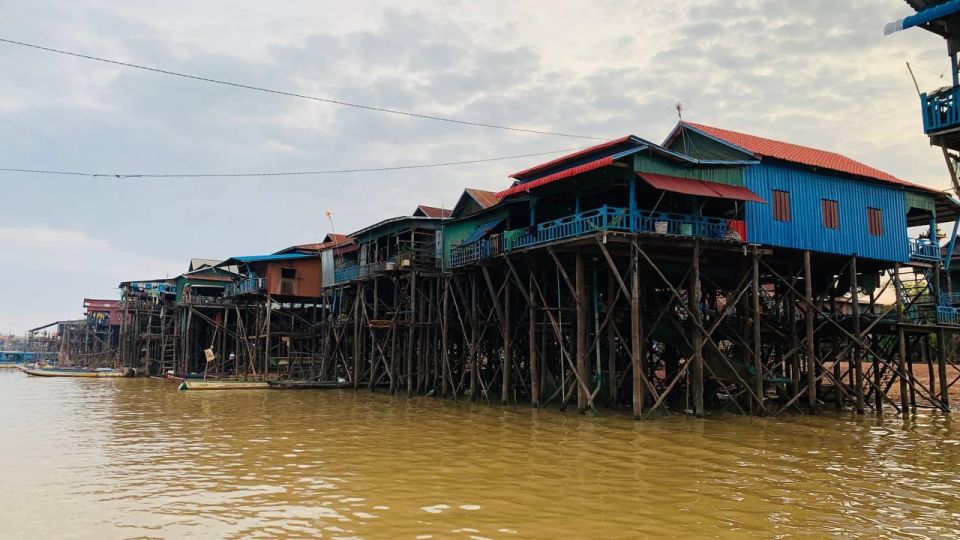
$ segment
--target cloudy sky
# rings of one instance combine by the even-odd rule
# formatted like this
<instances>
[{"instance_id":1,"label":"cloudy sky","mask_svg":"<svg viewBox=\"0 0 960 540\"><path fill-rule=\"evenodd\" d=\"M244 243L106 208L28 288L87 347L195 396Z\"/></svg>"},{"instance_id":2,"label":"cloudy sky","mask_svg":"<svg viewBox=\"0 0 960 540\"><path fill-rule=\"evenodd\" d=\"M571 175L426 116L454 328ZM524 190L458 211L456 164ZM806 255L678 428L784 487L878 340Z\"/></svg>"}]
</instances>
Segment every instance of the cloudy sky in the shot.
<instances>
[{"instance_id":1,"label":"cloudy sky","mask_svg":"<svg viewBox=\"0 0 960 540\"><path fill-rule=\"evenodd\" d=\"M922 89L940 87L947 60L941 39L918 30L883 38L883 24L911 12L902 0L616 1L442 1L194 1L0 0L0 38L293 92L481 122L604 137L628 134L661 141L677 119L670 106L683 100L690 120L839 151L903 178L942 189L949 186L943 163L922 134L916 92L904 65L911 61ZM219 86L0 44L0 167L120 173L229 173L378 167L487 158L581 147L585 141L431 122ZM20 332L51 320L79 316L83 296L114 298L119 280L172 276L185 270L189 257L217 258L274 251L292 244L316 241L332 229L323 212L332 211L337 232L349 232L382 218L409 213L419 203L450 207L464 186L497 190L509 184L508 175L539 160L531 158L437 169L288 178L141 180L0 173L0 331Z\"/></svg>"}]
</instances>

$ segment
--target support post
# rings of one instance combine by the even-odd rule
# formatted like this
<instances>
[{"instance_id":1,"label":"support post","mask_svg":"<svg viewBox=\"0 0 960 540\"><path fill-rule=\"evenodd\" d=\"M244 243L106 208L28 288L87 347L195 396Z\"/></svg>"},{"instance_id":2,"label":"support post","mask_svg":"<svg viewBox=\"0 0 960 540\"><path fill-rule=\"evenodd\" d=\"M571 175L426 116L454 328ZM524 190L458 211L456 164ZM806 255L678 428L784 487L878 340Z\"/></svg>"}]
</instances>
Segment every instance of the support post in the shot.
<instances>
[{"instance_id":1,"label":"support post","mask_svg":"<svg viewBox=\"0 0 960 540\"><path fill-rule=\"evenodd\" d=\"M540 378L536 336L537 316L537 311L533 300L535 292L534 289L534 282L535 276L531 267L528 279L528 295L529 303L528 307L529 313L528 343L530 370L531 403L533 407L539 408L540 404Z\"/></svg>"},{"instance_id":2,"label":"support post","mask_svg":"<svg viewBox=\"0 0 960 540\"><path fill-rule=\"evenodd\" d=\"M589 381L587 357L587 314L588 302L586 286L585 267L583 253L579 251L575 255L575 278L576 300L576 368L582 381ZM577 398L578 412L584 415L587 405L588 395L584 384L577 384Z\"/></svg>"},{"instance_id":3,"label":"support post","mask_svg":"<svg viewBox=\"0 0 960 540\"><path fill-rule=\"evenodd\" d=\"M813 303L813 291L811 263L811 255L808 249L804 254L804 265L805 295L807 302L805 309L805 313L807 364L807 394L808 408L811 414L816 414L817 408L817 399L816 370L817 362L814 338L814 329L815 325Z\"/></svg>"},{"instance_id":4,"label":"support post","mask_svg":"<svg viewBox=\"0 0 960 540\"><path fill-rule=\"evenodd\" d=\"M606 330L607 354L608 386L608 393L610 406L616 407L619 400L618 392L617 359L617 346L614 328L616 321L613 311L615 310L614 299L616 292L616 283L612 272L608 272L607 309L608 314L607 318L608 320Z\"/></svg>"},{"instance_id":5,"label":"support post","mask_svg":"<svg viewBox=\"0 0 960 540\"><path fill-rule=\"evenodd\" d=\"M759 412L764 409L764 390L761 333L761 310L759 276L759 253L756 245L752 247L752 305L753 355L754 370L755 370L754 392L759 402Z\"/></svg>"},{"instance_id":6,"label":"support post","mask_svg":"<svg viewBox=\"0 0 960 540\"><path fill-rule=\"evenodd\" d=\"M690 381L692 393L694 414L701 418L704 413L704 382L703 337L700 324L701 312L700 253L700 239L694 240L688 291L688 305L691 316L691 343L693 348L690 360L692 363L690 373Z\"/></svg>"},{"instance_id":7,"label":"support post","mask_svg":"<svg viewBox=\"0 0 960 540\"><path fill-rule=\"evenodd\" d=\"M898 355L898 366L900 373L898 374L901 411L902 415L907 415L909 410L908 382L912 385L912 380L908 381L908 373L907 355L905 333L903 326L904 322L904 305L903 290L900 275L901 266L899 262L894 264L894 285L896 296L896 311Z\"/></svg>"},{"instance_id":8,"label":"support post","mask_svg":"<svg viewBox=\"0 0 960 540\"><path fill-rule=\"evenodd\" d=\"M511 305L510 304L510 281L508 277L504 285L503 316L502 324L503 346L502 386L501 391L501 403L505 405L509 404L510 386L512 365L511 364L511 339L510 316Z\"/></svg>"},{"instance_id":9,"label":"support post","mask_svg":"<svg viewBox=\"0 0 960 540\"><path fill-rule=\"evenodd\" d=\"M859 301L857 271L857 256L852 256L849 269L852 314L853 320L853 334L857 340L862 339L861 326L860 306ZM864 399L864 384L861 357L861 352L859 344L854 343L852 350L852 358L856 397L856 410L858 414L864 414L865 410Z\"/></svg>"},{"instance_id":10,"label":"support post","mask_svg":"<svg viewBox=\"0 0 960 540\"><path fill-rule=\"evenodd\" d=\"M645 347L643 343L642 312L640 308L640 290L639 261L635 247L631 247L631 296L630 300L631 342L632 395L633 399L632 403L634 419L638 420L642 417L645 398L645 393L641 378L645 376L642 363L642 359L645 352Z\"/></svg>"}]
</instances>

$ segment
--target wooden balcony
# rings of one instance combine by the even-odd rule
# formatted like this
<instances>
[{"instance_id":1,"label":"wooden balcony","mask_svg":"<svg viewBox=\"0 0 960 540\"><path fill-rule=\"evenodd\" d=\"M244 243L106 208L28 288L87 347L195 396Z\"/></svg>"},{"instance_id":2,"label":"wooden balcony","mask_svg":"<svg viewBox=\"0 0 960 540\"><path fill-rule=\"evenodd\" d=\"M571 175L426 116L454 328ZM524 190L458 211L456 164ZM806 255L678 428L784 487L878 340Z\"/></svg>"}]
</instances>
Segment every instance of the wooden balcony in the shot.
<instances>
[{"instance_id":1,"label":"wooden balcony","mask_svg":"<svg viewBox=\"0 0 960 540\"><path fill-rule=\"evenodd\" d=\"M927 239L922 239L908 238L909 254L909 258L912 260L934 262L941 260L941 250L939 245Z\"/></svg>"},{"instance_id":2,"label":"wooden balcony","mask_svg":"<svg viewBox=\"0 0 960 540\"><path fill-rule=\"evenodd\" d=\"M258 294L266 291L266 280L263 278L259 278L251 276L239 281L227 285L224 290L224 297L229 297L247 294Z\"/></svg>"}]
</instances>

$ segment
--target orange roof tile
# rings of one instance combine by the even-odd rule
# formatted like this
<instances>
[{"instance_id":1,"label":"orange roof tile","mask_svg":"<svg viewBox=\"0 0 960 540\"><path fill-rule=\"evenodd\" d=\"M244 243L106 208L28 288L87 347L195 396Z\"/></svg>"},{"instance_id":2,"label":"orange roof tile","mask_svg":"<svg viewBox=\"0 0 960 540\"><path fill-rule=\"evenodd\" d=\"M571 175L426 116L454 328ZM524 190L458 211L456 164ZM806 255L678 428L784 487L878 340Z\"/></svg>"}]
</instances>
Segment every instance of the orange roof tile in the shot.
<instances>
[{"instance_id":1,"label":"orange roof tile","mask_svg":"<svg viewBox=\"0 0 960 540\"><path fill-rule=\"evenodd\" d=\"M768 157L801 164L869 178L893 184L930 191L935 190L905 181L887 173L837 153L789 143L685 121L683 124L713 137L742 148L761 157Z\"/></svg>"}]
</instances>

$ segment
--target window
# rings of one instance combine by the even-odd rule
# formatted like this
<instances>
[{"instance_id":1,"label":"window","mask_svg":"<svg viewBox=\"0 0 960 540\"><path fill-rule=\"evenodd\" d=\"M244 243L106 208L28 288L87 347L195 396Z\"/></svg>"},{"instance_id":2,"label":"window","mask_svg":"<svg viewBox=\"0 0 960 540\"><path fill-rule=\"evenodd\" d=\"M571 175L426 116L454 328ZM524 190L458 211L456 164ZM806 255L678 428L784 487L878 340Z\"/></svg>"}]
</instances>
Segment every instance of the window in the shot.
<instances>
[{"instance_id":1,"label":"window","mask_svg":"<svg viewBox=\"0 0 960 540\"><path fill-rule=\"evenodd\" d=\"M286 267L281 269L281 279L296 279L296 268L291 268Z\"/></svg>"},{"instance_id":2,"label":"window","mask_svg":"<svg viewBox=\"0 0 960 540\"><path fill-rule=\"evenodd\" d=\"M827 199L822 199L821 203L822 209L822 219L824 227L830 229L839 229L839 220L838 201Z\"/></svg>"},{"instance_id":3,"label":"window","mask_svg":"<svg viewBox=\"0 0 960 540\"><path fill-rule=\"evenodd\" d=\"M791 221L790 203L790 196L789 192L780 190L773 190L773 216L776 221L789 222Z\"/></svg>"},{"instance_id":4,"label":"window","mask_svg":"<svg viewBox=\"0 0 960 540\"><path fill-rule=\"evenodd\" d=\"M883 228L882 213L881 209L867 207L867 221L869 234L873 236L883 236Z\"/></svg>"}]
</instances>

